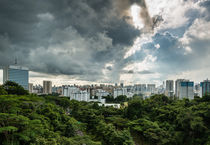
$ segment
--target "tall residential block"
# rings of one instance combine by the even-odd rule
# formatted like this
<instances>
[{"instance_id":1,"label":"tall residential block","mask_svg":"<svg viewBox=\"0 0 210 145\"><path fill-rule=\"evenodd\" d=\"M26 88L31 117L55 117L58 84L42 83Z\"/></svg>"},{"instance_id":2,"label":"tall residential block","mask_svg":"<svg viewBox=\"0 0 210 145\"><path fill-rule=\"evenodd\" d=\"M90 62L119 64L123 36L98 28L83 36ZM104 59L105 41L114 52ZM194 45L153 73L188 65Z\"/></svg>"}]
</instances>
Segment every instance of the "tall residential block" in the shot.
<instances>
[{"instance_id":1,"label":"tall residential block","mask_svg":"<svg viewBox=\"0 0 210 145\"><path fill-rule=\"evenodd\" d=\"M147 92L149 92L153 94L154 92L155 94L156 85L154 84L147 84Z\"/></svg>"},{"instance_id":2,"label":"tall residential block","mask_svg":"<svg viewBox=\"0 0 210 145\"><path fill-rule=\"evenodd\" d=\"M175 96L178 97L180 93L181 82L186 80L184 79L177 79L175 83Z\"/></svg>"},{"instance_id":3,"label":"tall residential block","mask_svg":"<svg viewBox=\"0 0 210 145\"><path fill-rule=\"evenodd\" d=\"M43 81L43 94L52 94L52 82L50 81Z\"/></svg>"},{"instance_id":4,"label":"tall residential block","mask_svg":"<svg viewBox=\"0 0 210 145\"><path fill-rule=\"evenodd\" d=\"M22 86L25 90L28 90L29 74L29 69L25 67L13 65L9 65L11 66L7 66L3 68L3 83L5 83L7 81L12 81L17 83Z\"/></svg>"},{"instance_id":5,"label":"tall residential block","mask_svg":"<svg viewBox=\"0 0 210 145\"><path fill-rule=\"evenodd\" d=\"M165 95L169 97L173 97L174 93L174 81L172 80L166 80L166 84Z\"/></svg>"},{"instance_id":6,"label":"tall residential block","mask_svg":"<svg viewBox=\"0 0 210 145\"><path fill-rule=\"evenodd\" d=\"M205 94L209 94L210 92L210 80L206 79L208 80L203 80L205 81L201 82L200 86L201 84L201 97L205 95Z\"/></svg>"},{"instance_id":7,"label":"tall residential block","mask_svg":"<svg viewBox=\"0 0 210 145\"><path fill-rule=\"evenodd\" d=\"M176 97L178 97L180 99L186 98L190 99L194 99L194 82L188 80L180 79L176 81Z\"/></svg>"}]
</instances>

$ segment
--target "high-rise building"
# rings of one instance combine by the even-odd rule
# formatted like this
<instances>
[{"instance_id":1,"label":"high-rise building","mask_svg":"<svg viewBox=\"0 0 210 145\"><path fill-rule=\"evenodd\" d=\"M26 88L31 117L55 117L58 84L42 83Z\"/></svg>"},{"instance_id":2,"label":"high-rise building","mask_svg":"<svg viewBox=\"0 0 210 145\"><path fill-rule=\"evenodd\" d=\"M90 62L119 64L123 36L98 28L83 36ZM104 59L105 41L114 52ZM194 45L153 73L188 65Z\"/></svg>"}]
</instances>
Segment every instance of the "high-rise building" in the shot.
<instances>
[{"instance_id":1,"label":"high-rise building","mask_svg":"<svg viewBox=\"0 0 210 145\"><path fill-rule=\"evenodd\" d=\"M208 80L203 80L205 81L201 82L200 86L201 84L201 97L205 95L206 94L210 93L210 80L206 79Z\"/></svg>"},{"instance_id":2,"label":"high-rise building","mask_svg":"<svg viewBox=\"0 0 210 145\"><path fill-rule=\"evenodd\" d=\"M50 81L43 81L43 94L52 94L52 82Z\"/></svg>"},{"instance_id":3,"label":"high-rise building","mask_svg":"<svg viewBox=\"0 0 210 145\"><path fill-rule=\"evenodd\" d=\"M9 66L7 66L3 68L3 83L5 83L7 81L12 81L17 83L22 86L25 90L28 90L28 84L29 76L29 72L28 68L19 66L15 66L11 65Z\"/></svg>"},{"instance_id":4,"label":"high-rise building","mask_svg":"<svg viewBox=\"0 0 210 145\"><path fill-rule=\"evenodd\" d=\"M173 97L174 93L174 81L172 80L166 80L166 84L165 95L169 97Z\"/></svg>"},{"instance_id":5,"label":"high-rise building","mask_svg":"<svg viewBox=\"0 0 210 145\"><path fill-rule=\"evenodd\" d=\"M175 96L178 97L180 93L181 82L186 80L182 79L177 79L175 83Z\"/></svg>"},{"instance_id":6,"label":"high-rise building","mask_svg":"<svg viewBox=\"0 0 210 145\"><path fill-rule=\"evenodd\" d=\"M191 99L195 98L194 97L194 82L188 80L180 79L176 81L176 97L178 97L180 99L186 98Z\"/></svg>"},{"instance_id":7,"label":"high-rise building","mask_svg":"<svg viewBox=\"0 0 210 145\"><path fill-rule=\"evenodd\" d=\"M195 84L194 91L194 96L198 96L201 97L202 96L201 93L201 85L199 84Z\"/></svg>"},{"instance_id":8,"label":"high-rise building","mask_svg":"<svg viewBox=\"0 0 210 145\"><path fill-rule=\"evenodd\" d=\"M28 88L29 93L33 93L33 84L31 83L29 83Z\"/></svg>"},{"instance_id":9,"label":"high-rise building","mask_svg":"<svg viewBox=\"0 0 210 145\"><path fill-rule=\"evenodd\" d=\"M155 93L156 85L154 84L147 84L147 92L150 92L151 94Z\"/></svg>"},{"instance_id":10,"label":"high-rise building","mask_svg":"<svg viewBox=\"0 0 210 145\"><path fill-rule=\"evenodd\" d=\"M146 92L147 91L147 87L146 84L140 84L141 92L142 93Z\"/></svg>"}]
</instances>

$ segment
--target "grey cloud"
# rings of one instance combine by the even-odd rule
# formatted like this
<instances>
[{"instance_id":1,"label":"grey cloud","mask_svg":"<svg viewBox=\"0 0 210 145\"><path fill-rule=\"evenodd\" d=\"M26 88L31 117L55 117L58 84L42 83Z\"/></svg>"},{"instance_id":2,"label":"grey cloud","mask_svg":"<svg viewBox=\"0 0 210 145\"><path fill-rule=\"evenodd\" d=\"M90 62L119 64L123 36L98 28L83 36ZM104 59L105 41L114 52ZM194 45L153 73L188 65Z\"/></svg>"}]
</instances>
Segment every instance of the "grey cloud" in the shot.
<instances>
[{"instance_id":1,"label":"grey cloud","mask_svg":"<svg viewBox=\"0 0 210 145\"><path fill-rule=\"evenodd\" d=\"M112 71L112 67L110 66L106 67L107 70Z\"/></svg>"},{"instance_id":2,"label":"grey cloud","mask_svg":"<svg viewBox=\"0 0 210 145\"><path fill-rule=\"evenodd\" d=\"M144 75L149 74L153 74L154 72L147 70L139 71L129 70L127 71L123 71L123 73L128 74L143 74Z\"/></svg>"},{"instance_id":3,"label":"grey cloud","mask_svg":"<svg viewBox=\"0 0 210 145\"><path fill-rule=\"evenodd\" d=\"M89 1L77 0L59 0L61 1L53 0L35 0L16 0L12 1L2 0L0 2L0 47L0 65L11 64L16 56L17 56L19 64L27 66L33 71L53 74L57 75L62 74L76 76L82 79L94 80L103 79L103 75L102 71L106 63L112 61L116 63L113 70L109 70L114 72L116 68L121 70L123 58L128 46L131 46L136 37L140 35L140 31L136 29L123 18L115 14L113 2L110 0L93 0ZM118 75L116 74L115 78L118 79Z\"/></svg>"},{"instance_id":4,"label":"grey cloud","mask_svg":"<svg viewBox=\"0 0 210 145\"><path fill-rule=\"evenodd\" d=\"M204 16L207 21L210 21L210 1L209 0L205 0L207 1L200 2L200 6L204 7L206 11L204 12Z\"/></svg>"}]
</instances>

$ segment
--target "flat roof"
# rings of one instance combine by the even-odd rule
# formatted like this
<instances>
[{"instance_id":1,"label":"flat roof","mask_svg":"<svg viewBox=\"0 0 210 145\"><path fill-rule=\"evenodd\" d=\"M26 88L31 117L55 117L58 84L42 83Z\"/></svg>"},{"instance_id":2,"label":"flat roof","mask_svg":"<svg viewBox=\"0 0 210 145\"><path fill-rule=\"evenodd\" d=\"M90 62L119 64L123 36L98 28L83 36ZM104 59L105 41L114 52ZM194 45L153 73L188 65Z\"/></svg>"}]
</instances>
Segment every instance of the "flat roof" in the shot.
<instances>
[{"instance_id":1,"label":"flat roof","mask_svg":"<svg viewBox=\"0 0 210 145\"><path fill-rule=\"evenodd\" d=\"M13 69L26 70L30 70L26 67L19 66L13 65L9 65L8 67L9 69Z\"/></svg>"}]
</instances>

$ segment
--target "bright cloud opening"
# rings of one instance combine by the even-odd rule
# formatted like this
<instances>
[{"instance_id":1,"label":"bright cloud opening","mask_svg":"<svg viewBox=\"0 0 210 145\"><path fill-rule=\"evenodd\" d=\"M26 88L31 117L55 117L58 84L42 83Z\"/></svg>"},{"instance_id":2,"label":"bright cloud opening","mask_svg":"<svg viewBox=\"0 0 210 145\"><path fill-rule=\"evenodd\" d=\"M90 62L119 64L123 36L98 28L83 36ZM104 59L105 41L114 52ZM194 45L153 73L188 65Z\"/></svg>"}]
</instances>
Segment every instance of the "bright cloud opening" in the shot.
<instances>
[{"instance_id":1,"label":"bright cloud opening","mask_svg":"<svg viewBox=\"0 0 210 145\"><path fill-rule=\"evenodd\" d=\"M142 29L144 26L144 24L143 24L141 19L140 16L141 7L137 6L139 5L134 4L133 6L132 4L130 11L131 9L131 14L133 21L134 26L139 29Z\"/></svg>"}]
</instances>

